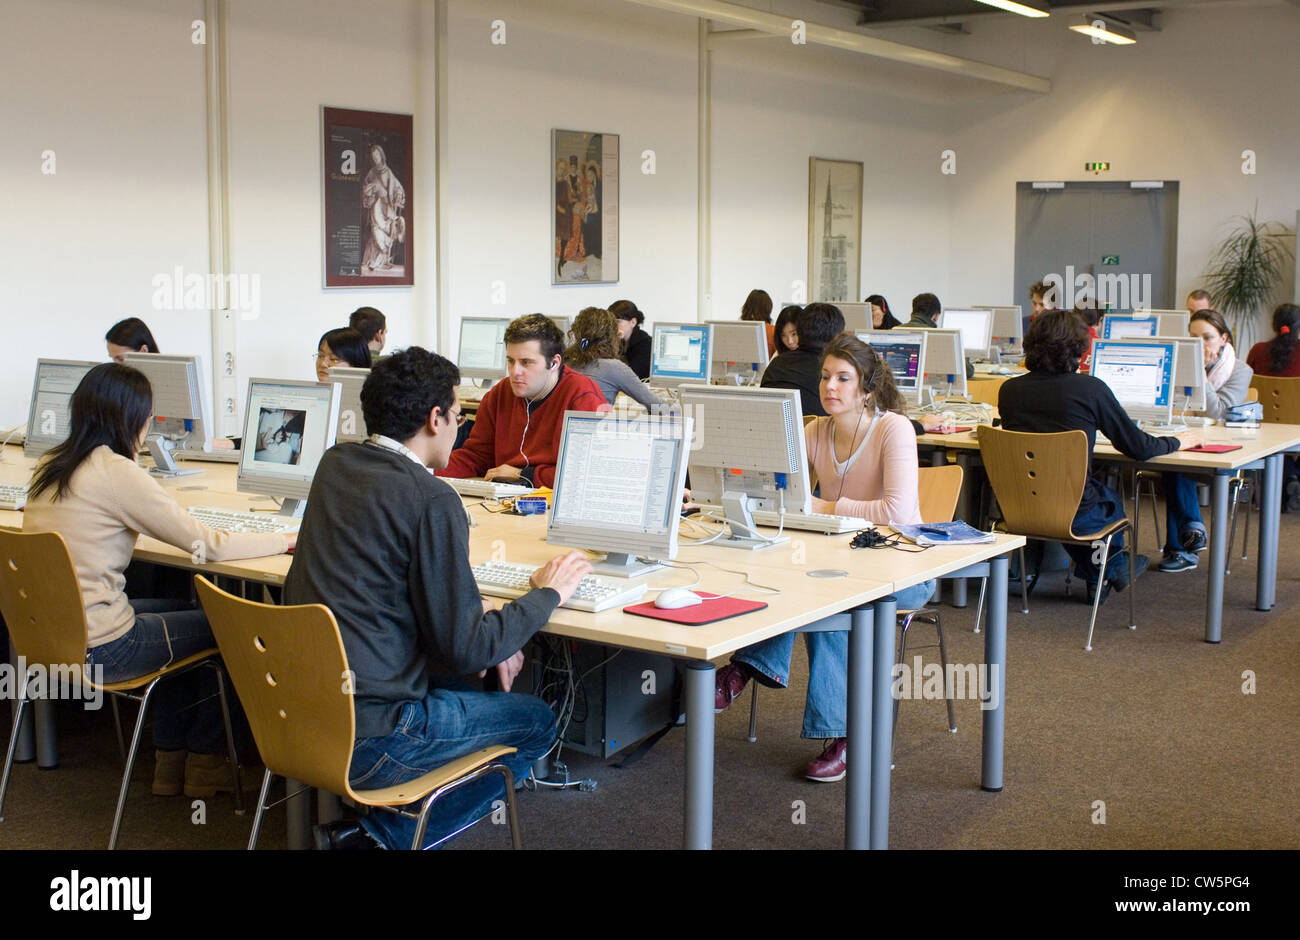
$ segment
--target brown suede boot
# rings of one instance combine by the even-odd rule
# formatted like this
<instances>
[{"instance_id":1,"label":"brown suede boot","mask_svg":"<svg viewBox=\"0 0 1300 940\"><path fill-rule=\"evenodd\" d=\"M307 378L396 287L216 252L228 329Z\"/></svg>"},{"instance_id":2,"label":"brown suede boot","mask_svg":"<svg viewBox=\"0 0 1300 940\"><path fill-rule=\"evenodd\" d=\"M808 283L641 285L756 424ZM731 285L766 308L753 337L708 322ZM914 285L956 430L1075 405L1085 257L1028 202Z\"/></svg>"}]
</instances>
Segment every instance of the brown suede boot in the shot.
<instances>
[{"instance_id":1,"label":"brown suede boot","mask_svg":"<svg viewBox=\"0 0 1300 940\"><path fill-rule=\"evenodd\" d=\"M187 761L187 751L183 749L170 751L158 749L155 753L155 770L152 787L152 794L158 796L177 796L181 794L184 781Z\"/></svg>"},{"instance_id":2,"label":"brown suede boot","mask_svg":"<svg viewBox=\"0 0 1300 940\"><path fill-rule=\"evenodd\" d=\"M187 797L196 798L210 798L219 793L232 793L234 789L234 778L229 758L224 754L205 754L189 753L184 766L184 792Z\"/></svg>"}]
</instances>

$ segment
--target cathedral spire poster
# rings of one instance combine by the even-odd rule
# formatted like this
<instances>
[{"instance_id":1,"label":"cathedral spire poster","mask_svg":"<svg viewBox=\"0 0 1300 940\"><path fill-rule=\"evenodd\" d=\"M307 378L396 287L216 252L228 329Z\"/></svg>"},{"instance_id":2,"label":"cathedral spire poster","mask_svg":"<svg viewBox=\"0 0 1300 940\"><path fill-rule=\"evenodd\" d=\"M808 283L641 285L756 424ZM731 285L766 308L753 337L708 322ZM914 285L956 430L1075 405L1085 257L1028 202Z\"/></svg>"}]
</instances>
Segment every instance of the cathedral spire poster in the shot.
<instances>
[{"instance_id":1,"label":"cathedral spire poster","mask_svg":"<svg viewBox=\"0 0 1300 940\"><path fill-rule=\"evenodd\" d=\"M808 300L826 302L857 302L860 298L860 275L863 163L810 157L809 172L809 217Z\"/></svg>"}]
</instances>

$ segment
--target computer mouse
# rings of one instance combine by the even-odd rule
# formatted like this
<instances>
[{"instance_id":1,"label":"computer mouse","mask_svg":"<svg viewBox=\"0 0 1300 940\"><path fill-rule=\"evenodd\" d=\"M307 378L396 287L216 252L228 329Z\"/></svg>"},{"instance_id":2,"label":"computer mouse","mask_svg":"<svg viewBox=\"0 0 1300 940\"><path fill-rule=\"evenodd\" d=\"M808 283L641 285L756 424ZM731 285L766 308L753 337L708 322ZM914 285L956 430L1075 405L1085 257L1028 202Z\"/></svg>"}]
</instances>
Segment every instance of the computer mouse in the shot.
<instances>
[{"instance_id":1,"label":"computer mouse","mask_svg":"<svg viewBox=\"0 0 1300 940\"><path fill-rule=\"evenodd\" d=\"M700 605L704 599L689 589L678 587L673 587L660 592L653 605L659 609L678 609L686 607Z\"/></svg>"}]
</instances>

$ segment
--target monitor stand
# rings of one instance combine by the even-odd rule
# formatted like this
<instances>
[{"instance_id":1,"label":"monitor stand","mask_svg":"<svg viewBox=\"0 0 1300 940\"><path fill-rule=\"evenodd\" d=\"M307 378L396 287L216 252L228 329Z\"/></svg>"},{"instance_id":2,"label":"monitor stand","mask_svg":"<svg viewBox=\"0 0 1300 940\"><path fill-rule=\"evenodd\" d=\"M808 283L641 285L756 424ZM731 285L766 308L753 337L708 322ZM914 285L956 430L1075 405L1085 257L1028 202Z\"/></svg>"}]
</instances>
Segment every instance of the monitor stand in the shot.
<instances>
[{"instance_id":1,"label":"monitor stand","mask_svg":"<svg viewBox=\"0 0 1300 940\"><path fill-rule=\"evenodd\" d=\"M305 498L291 498L287 497L282 500L280 509L277 515L301 519L304 514L307 501Z\"/></svg>"},{"instance_id":2,"label":"monitor stand","mask_svg":"<svg viewBox=\"0 0 1300 940\"><path fill-rule=\"evenodd\" d=\"M724 518L730 523L735 522L731 537L719 539L715 544L749 550L760 550L791 541L789 536L758 538L750 507L751 498L744 494L728 493L724 491L721 499ZM746 536L735 534L736 527L750 534Z\"/></svg>"},{"instance_id":3,"label":"monitor stand","mask_svg":"<svg viewBox=\"0 0 1300 940\"><path fill-rule=\"evenodd\" d=\"M633 554L618 552L609 552L603 560L596 562L592 562L593 573L597 575L627 578L638 577L649 574L666 567L666 566L656 561L639 557Z\"/></svg>"},{"instance_id":4,"label":"monitor stand","mask_svg":"<svg viewBox=\"0 0 1300 940\"><path fill-rule=\"evenodd\" d=\"M183 469L179 468L171 452L173 445L171 441L159 436L152 436L146 440L149 451L155 462L155 467L151 472L154 476L175 477L192 475L204 472L200 469Z\"/></svg>"}]
</instances>

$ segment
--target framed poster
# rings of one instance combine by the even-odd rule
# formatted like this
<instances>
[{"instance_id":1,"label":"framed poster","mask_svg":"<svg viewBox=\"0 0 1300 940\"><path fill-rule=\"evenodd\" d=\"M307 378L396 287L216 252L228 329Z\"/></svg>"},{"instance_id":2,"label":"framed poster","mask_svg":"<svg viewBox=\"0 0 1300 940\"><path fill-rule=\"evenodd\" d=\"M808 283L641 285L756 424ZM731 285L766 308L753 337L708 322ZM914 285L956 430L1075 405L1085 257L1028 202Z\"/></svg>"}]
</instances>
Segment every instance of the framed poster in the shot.
<instances>
[{"instance_id":1,"label":"framed poster","mask_svg":"<svg viewBox=\"0 0 1300 940\"><path fill-rule=\"evenodd\" d=\"M808 298L810 302L854 302L859 301L862 210L863 163L810 157L809 172Z\"/></svg>"},{"instance_id":2,"label":"framed poster","mask_svg":"<svg viewBox=\"0 0 1300 940\"><path fill-rule=\"evenodd\" d=\"M613 283L618 281L619 139L618 135L553 129L551 162L554 197L551 267L552 284L595 283Z\"/></svg>"},{"instance_id":3,"label":"framed poster","mask_svg":"<svg viewBox=\"0 0 1300 940\"><path fill-rule=\"evenodd\" d=\"M324 214L323 265L325 287L413 286L413 265L412 116L323 107Z\"/></svg>"}]
</instances>

